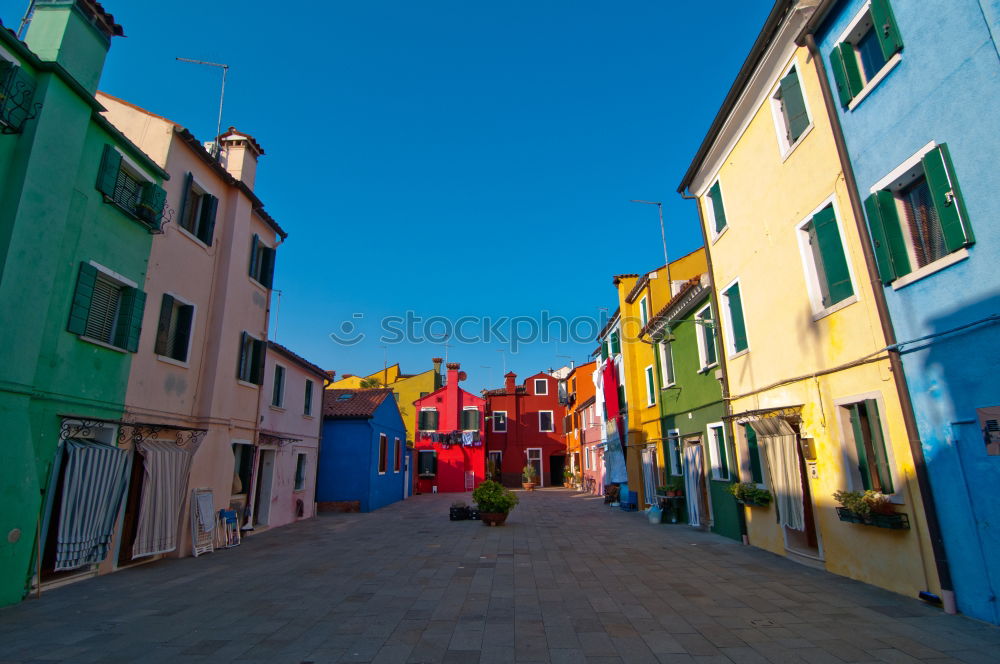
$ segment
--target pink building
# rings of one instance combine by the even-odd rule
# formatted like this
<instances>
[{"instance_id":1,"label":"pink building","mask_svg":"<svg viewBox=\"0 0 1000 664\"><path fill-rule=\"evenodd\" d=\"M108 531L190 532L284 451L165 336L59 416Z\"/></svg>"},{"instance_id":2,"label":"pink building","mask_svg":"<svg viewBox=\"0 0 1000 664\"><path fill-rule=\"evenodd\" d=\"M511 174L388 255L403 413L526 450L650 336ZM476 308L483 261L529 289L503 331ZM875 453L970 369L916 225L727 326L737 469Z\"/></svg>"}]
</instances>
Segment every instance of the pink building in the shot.
<instances>
[{"instance_id":1,"label":"pink building","mask_svg":"<svg viewBox=\"0 0 1000 664\"><path fill-rule=\"evenodd\" d=\"M577 408L580 414L582 454L582 469L583 489L597 495L603 495L604 487L603 447L601 439L601 418L603 414L599 412L594 396Z\"/></svg>"},{"instance_id":2,"label":"pink building","mask_svg":"<svg viewBox=\"0 0 1000 664\"><path fill-rule=\"evenodd\" d=\"M133 450L133 471L124 515L116 531L115 555L101 567L101 573L164 556L184 556L192 554L191 494L194 489L210 491L212 511L232 507L247 515L259 461L258 414L262 404L268 318L275 249L286 236L253 192L257 162L263 151L253 138L231 129L219 139L220 159L216 159L184 127L114 97L99 92L107 119L172 175L164 185L167 205L175 214L153 243L144 289L147 297L138 352L133 356L127 394L125 419L135 423L122 445Z\"/></svg>"},{"instance_id":3,"label":"pink building","mask_svg":"<svg viewBox=\"0 0 1000 664\"><path fill-rule=\"evenodd\" d=\"M265 362L264 388L266 399L261 403L258 461L254 494L251 507L256 527L276 527L315 515L316 474L322 423L322 402L327 375L324 370L277 343L269 341Z\"/></svg>"},{"instance_id":4,"label":"pink building","mask_svg":"<svg viewBox=\"0 0 1000 664\"><path fill-rule=\"evenodd\" d=\"M448 363L446 385L414 402L417 424L415 445L417 476L417 491L421 493L444 492L460 492L471 490L485 479L486 463L484 436L484 420L485 400L460 388L458 383L466 377L458 363Z\"/></svg>"}]
</instances>

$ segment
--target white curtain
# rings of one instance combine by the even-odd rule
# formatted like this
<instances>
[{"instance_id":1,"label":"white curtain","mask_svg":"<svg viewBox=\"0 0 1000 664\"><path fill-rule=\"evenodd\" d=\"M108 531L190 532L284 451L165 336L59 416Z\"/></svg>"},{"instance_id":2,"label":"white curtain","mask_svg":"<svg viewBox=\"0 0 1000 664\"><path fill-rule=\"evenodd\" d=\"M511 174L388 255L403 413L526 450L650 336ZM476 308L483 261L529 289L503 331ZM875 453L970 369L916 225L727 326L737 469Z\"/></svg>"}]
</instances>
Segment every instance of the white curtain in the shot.
<instances>
[{"instance_id":1,"label":"white curtain","mask_svg":"<svg viewBox=\"0 0 1000 664\"><path fill-rule=\"evenodd\" d=\"M656 485L657 479L655 450L646 448L642 450L642 464L644 485L644 500L646 504L651 505L655 503Z\"/></svg>"},{"instance_id":2,"label":"white curtain","mask_svg":"<svg viewBox=\"0 0 1000 664\"><path fill-rule=\"evenodd\" d=\"M803 492L797 447L798 443L796 433L783 417L771 417L750 422L758 437L758 446L763 448L766 456L776 505L779 512L781 525L800 531L805 530Z\"/></svg>"},{"instance_id":3,"label":"white curtain","mask_svg":"<svg viewBox=\"0 0 1000 664\"><path fill-rule=\"evenodd\" d=\"M689 444L684 447L684 474L685 494L687 495L688 521L691 526L701 526L701 515L700 511L701 489L700 481L703 476L703 455L702 444Z\"/></svg>"},{"instance_id":4,"label":"white curtain","mask_svg":"<svg viewBox=\"0 0 1000 664\"><path fill-rule=\"evenodd\" d=\"M175 442L154 440L141 443L138 448L144 459L144 475L137 531L132 551L132 559L176 550L181 507L186 497L191 460L195 450L194 446L187 448L179 446Z\"/></svg>"}]
</instances>

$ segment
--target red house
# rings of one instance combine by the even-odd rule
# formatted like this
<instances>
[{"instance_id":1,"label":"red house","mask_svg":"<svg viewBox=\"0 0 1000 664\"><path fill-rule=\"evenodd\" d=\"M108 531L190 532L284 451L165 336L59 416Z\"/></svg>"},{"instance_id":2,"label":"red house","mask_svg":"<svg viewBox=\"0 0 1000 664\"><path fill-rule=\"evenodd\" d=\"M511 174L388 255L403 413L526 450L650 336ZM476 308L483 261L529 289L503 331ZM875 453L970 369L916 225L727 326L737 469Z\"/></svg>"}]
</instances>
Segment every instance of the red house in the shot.
<instances>
[{"instance_id":1,"label":"red house","mask_svg":"<svg viewBox=\"0 0 1000 664\"><path fill-rule=\"evenodd\" d=\"M462 389L458 385L466 376L458 363L447 363L446 385L414 402L417 421L415 448L417 460L416 490L421 493L470 491L485 479L485 459L484 420L485 400Z\"/></svg>"},{"instance_id":2,"label":"red house","mask_svg":"<svg viewBox=\"0 0 1000 664\"><path fill-rule=\"evenodd\" d=\"M516 386L516 374L512 372L505 375L505 388L485 391L487 416L491 419L486 437L488 458L499 469L502 483L511 486L520 486L522 471L526 464L532 464L536 469L540 486L563 486L567 450L563 437L563 418L565 407L560 403L558 393L558 379L545 373L539 373L527 378L522 386Z\"/></svg>"}]
</instances>

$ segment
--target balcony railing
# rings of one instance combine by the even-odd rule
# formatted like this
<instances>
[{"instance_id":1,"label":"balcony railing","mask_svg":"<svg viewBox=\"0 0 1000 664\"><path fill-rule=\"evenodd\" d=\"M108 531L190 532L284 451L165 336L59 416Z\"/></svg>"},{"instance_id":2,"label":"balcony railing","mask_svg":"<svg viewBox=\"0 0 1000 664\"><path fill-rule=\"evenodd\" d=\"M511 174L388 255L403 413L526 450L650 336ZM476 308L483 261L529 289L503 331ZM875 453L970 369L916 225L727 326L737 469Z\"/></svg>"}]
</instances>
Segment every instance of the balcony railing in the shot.
<instances>
[{"instance_id":1,"label":"balcony railing","mask_svg":"<svg viewBox=\"0 0 1000 664\"><path fill-rule=\"evenodd\" d=\"M15 66L0 67L0 133L11 134L21 132L26 122L34 117L41 107L41 103L33 103L35 88L35 81L24 72L22 68Z\"/></svg>"}]
</instances>

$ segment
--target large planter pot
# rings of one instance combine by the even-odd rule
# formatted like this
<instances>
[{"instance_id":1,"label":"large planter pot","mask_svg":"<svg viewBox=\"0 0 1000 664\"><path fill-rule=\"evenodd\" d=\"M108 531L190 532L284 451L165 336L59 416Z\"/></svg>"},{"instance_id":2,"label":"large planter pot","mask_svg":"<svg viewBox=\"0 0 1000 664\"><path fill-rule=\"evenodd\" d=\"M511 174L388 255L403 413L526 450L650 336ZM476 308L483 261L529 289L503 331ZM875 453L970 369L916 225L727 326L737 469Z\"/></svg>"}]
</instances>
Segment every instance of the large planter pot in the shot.
<instances>
[{"instance_id":1,"label":"large planter pot","mask_svg":"<svg viewBox=\"0 0 1000 664\"><path fill-rule=\"evenodd\" d=\"M480 511L479 517L483 524L487 526L493 526L502 525L505 521L508 515L506 512L499 512L493 513Z\"/></svg>"},{"instance_id":2,"label":"large planter pot","mask_svg":"<svg viewBox=\"0 0 1000 664\"><path fill-rule=\"evenodd\" d=\"M533 491L535 487L537 484L534 482L522 482L522 488L528 491Z\"/></svg>"}]
</instances>

